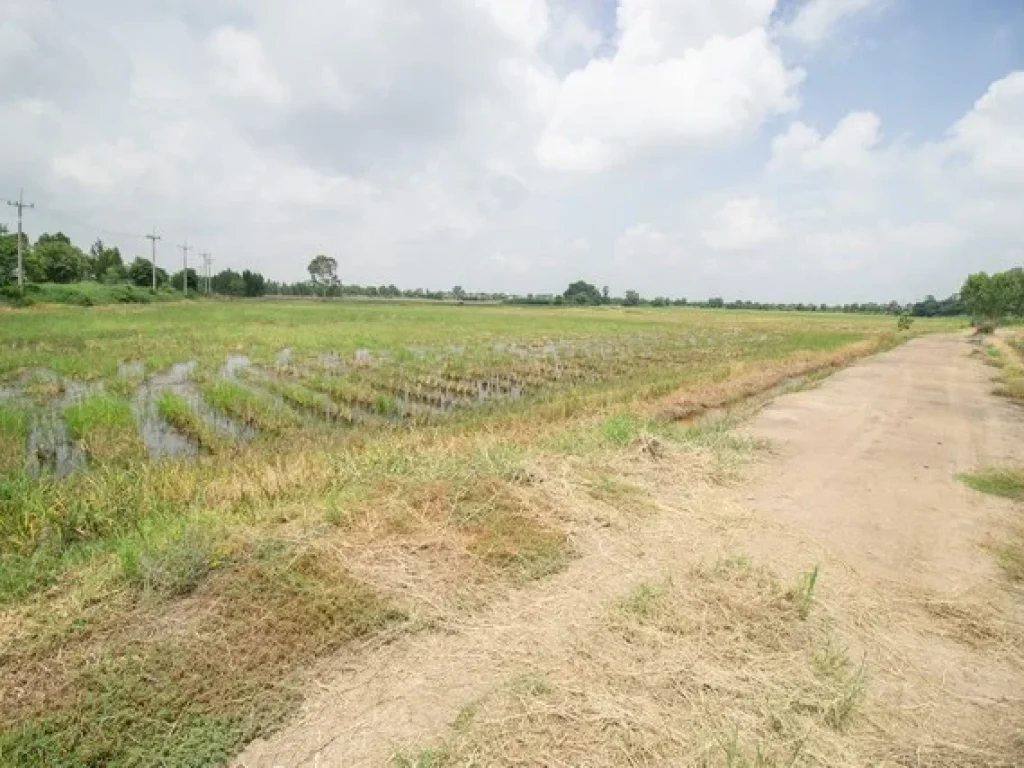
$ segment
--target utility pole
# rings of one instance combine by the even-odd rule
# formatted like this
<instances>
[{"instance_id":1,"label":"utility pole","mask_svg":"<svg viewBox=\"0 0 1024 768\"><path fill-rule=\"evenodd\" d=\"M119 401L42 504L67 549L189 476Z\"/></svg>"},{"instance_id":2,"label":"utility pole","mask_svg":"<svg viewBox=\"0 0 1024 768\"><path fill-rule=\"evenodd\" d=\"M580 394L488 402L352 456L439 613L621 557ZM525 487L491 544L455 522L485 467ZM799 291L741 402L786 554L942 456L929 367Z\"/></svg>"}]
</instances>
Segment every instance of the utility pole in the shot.
<instances>
[{"instance_id":1,"label":"utility pole","mask_svg":"<svg viewBox=\"0 0 1024 768\"><path fill-rule=\"evenodd\" d=\"M19 197L17 201L12 201L8 200L6 204L17 208L18 213L17 254L18 283L20 292L24 292L23 242L23 212L25 208L33 209L36 206L32 203L25 203L24 200L23 188L19 192Z\"/></svg>"},{"instance_id":2,"label":"utility pole","mask_svg":"<svg viewBox=\"0 0 1024 768\"><path fill-rule=\"evenodd\" d=\"M151 250L152 256L151 260L152 274L152 288L155 293L157 288L156 257L156 242L162 238L157 235L155 226L153 232L154 233L146 235L146 238L151 240Z\"/></svg>"},{"instance_id":3,"label":"utility pole","mask_svg":"<svg viewBox=\"0 0 1024 768\"><path fill-rule=\"evenodd\" d=\"M211 268L212 262L211 253L205 252L201 254L204 264L205 286L206 293L208 294L212 293L212 273Z\"/></svg>"},{"instance_id":4,"label":"utility pole","mask_svg":"<svg viewBox=\"0 0 1024 768\"><path fill-rule=\"evenodd\" d=\"M180 246L183 254L183 293L187 298L188 292L188 287L187 282L188 274L188 253L192 248L187 242Z\"/></svg>"}]
</instances>

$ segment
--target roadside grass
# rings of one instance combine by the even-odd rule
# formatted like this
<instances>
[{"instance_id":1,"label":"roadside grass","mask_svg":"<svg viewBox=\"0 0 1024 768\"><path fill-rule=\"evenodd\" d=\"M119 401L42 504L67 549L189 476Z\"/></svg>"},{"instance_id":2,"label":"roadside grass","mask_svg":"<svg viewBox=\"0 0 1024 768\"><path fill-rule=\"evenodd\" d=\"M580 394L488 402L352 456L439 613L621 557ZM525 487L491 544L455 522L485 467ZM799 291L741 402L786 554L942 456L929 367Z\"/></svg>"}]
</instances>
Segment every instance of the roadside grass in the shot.
<instances>
[{"instance_id":1,"label":"roadside grass","mask_svg":"<svg viewBox=\"0 0 1024 768\"><path fill-rule=\"evenodd\" d=\"M79 443L91 461L107 464L124 464L141 461L145 456L145 447L139 435L136 419L127 400L107 393L99 393L85 396L80 402L65 409L64 416L71 437Z\"/></svg>"},{"instance_id":2,"label":"roadside grass","mask_svg":"<svg viewBox=\"0 0 1024 768\"><path fill-rule=\"evenodd\" d=\"M200 383L200 390L207 403L216 409L263 432L274 434L290 428L298 427L301 421L297 414L282 403L233 381L225 379L217 379Z\"/></svg>"},{"instance_id":3,"label":"roadside grass","mask_svg":"<svg viewBox=\"0 0 1024 768\"><path fill-rule=\"evenodd\" d=\"M155 404L158 415L179 432L197 441L202 448L211 453L219 453L229 448L229 441L198 414L186 398L168 390L164 390L156 397Z\"/></svg>"},{"instance_id":4,"label":"roadside grass","mask_svg":"<svg viewBox=\"0 0 1024 768\"><path fill-rule=\"evenodd\" d=\"M374 589L352 578L329 552L289 551L270 558L253 557L210 580L177 615L162 619L144 604L129 609L128 615L103 617L98 626L64 642L59 665L47 668L45 660L26 655L17 666L5 663L0 674L5 691L18 691L3 702L4 723L0 738L0 764L14 766L60 765L65 766L211 765L225 763L246 742L266 732L298 704L298 672L317 657L403 619ZM28 689L18 683L35 680Z\"/></svg>"},{"instance_id":5,"label":"roadside grass","mask_svg":"<svg viewBox=\"0 0 1024 768\"><path fill-rule=\"evenodd\" d=\"M1024 470L1016 468L1000 468L961 474L959 479L967 486L977 491L1017 501L1024 501ZM1012 521L1006 526L1005 538L985 545L993 554L1004 573L1012 582L1019 583L1024 582L1024 522Z\"/></svg>"},{"instance_id":6,"label":"roadside grass","mask_svg":"<svg viewBox=\"0 0 1024 768\"><path fill-rule=\"evenodd\" d=\"M446 740L438 746L395 755L394 765L419 766L547 764L609 766L640 764L791 766L808 762L832 765L864 765L847 733L856 725L869 680L864 665L852 661L820 611L804 611L793 596L806 590L806 579L788 591L769 570L740 558L699 565L680 577L638 583L608 610L606 618L583 642L566 670L539 674L528 670L480 701L454 723Z\"/></svg>"},{"instance_id":7,"label":"roadside grass","mask_svg":"<svg viewBox=\"0 0 1024 768\"><path fill-rule=\"evenodd\" d=\"M0 474L15 472L24 469L26 457L25 453L29 429L29 422L27 413L21 408L5 403L0 403Z\"/></svg>"},{"instance_id":8,"label":"roadside grass","mask_svg":"<svg viewBox=\"0 0 1024 768\"><path fill-rule=\"evenodd\" d=\"M1000 386L994 391L1000 395L1016 401L1024 401L1024 359L1018 346L1017 337L1009 340L999 336L991 335L986 338L986 348L987 362L1001 369Z\"/></svg>"},{"instance_id":9,"label":"roadside grass","mask_svg":"<svg viewBox=\"0 0 1024 768\"><path fill-rule=\"evenodd\" d=\"M1016 500L1024 500L1024 470L1015 468L1001 468L984 470L972 473L965 473L960 475L961 481L969 487L977 491Z\"/></svg>"}]
</instances>

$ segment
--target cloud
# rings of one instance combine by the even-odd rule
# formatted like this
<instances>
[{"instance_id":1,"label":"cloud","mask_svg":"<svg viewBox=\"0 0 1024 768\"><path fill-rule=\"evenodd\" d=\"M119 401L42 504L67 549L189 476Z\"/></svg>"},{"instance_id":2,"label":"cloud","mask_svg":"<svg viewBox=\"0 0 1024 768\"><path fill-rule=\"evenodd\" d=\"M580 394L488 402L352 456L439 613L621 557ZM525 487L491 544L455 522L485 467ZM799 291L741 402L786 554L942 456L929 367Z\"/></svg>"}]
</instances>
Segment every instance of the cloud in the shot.
<instances>
[{"instance_id":1,"label":"cloud","mask_svg":"<svg viewBox=\"0 0 1024 768\"><path fill-rule=\"evenodd\" d=\"M684 228L651 234L642 228L649 249L693 253L699 263L702 246L721 253L713 268L694 273L702 295L720 294L792 300L797 285L803 300L855 301L899 299L905 301L927 294L956 291L968 271L980 268L982 259L989 269L1006 269L1020 262L1019 242L1024 242L1024 219L1011 213L1024 187L1024 73L1013 73L997 81L938 141L912 143L906 140L886 143L880 117L870 112L850 112L826 133L797 120L773 140L771 156L760 179L744 181L741 193L721 203L712 196L690 205ZM771 267L751 278L749 256ZM629 229L624 238L631 242L635 230Z\"/></svg>"},{"instance_id":2,"label":"cloud","mask_svg":"<svg viewBox=\"0 0 1024 768\"><path fill-rule=\"evenodd\" d=\"M795 89L802 78L801 71L788 69L766 29L774 3L761 0L721 0L717 3L664 0L623 0L618 9L619 49L612 57L593 59L584 68L571 73L561 85L554 111L538 146L540 163L554 169L591 172L601 171L658 148L692 148L712 146L733 140L757 128L767 117L796 107Z\"/></svg>"},{"instance_id":3,"label":"cloud","mask_svg":"<svg viewBox=\"0 0 1024 768\"><path fill-rule=\"evenodd\" d=\"M790 22L782 28L782 35L805 45L814 46L823 42L835 33L840 24L845 20L862 12L879 9L887 0L807 0Z\"/></svg>"},{"instance_id":4,"label":"cloud","mask_svg":"<svg viewBox=\"0 0 1024 768\"><path fill-rule=\"evenodd\" d=\"M906 298L953 289L969 268L1001 269L1019 259L1024 225L1019 210L1024 181L1024 73L1011 73L978 90L976 103L943 107L960 118L918 137L888 123L885 102L849 104L842 88L823 96L803 89L803 72L792 59L798 37L843 40L845 21L869 8L805 3L782 27L774 0L620 0L613 14L603 0L380 0L174 0L94 0L87 5L49 0L6 0L0 32L0 179L38 204L26 218L31 234L62 228L84 246L99 236L131 256L149 251L143 235L157 225L164 248L187 239L213 253L220 267L255 268L276 279L301 280L310 257L321 252L337 257L346 281L520 292L559 292L573 278L653 294L811 300Z\"/></svg>"},{"instance_id":5,"label":"cloud","mask_svg":"<svg viewBox=\"0 0 1024 768\"><path fill-rule=\"evenodd\" d=\"M764 246L780 239L784 234L766 202L757 197L749 197L730 200L714 215L712 227L704 231L703 239L712 249L724 251L751 250Z\"/></svg>"}]
</instances>

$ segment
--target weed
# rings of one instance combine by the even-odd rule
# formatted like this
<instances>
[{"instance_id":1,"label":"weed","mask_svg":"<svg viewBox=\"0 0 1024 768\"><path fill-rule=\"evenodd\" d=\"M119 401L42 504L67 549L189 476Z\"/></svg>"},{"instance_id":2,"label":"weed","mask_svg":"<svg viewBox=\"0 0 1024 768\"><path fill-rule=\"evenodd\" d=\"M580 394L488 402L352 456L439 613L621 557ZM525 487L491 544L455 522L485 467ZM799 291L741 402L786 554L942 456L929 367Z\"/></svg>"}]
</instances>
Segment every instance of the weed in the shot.
<instances>
[{"instance_id":1,"label":"weed","mask_svg":"<svg viewBox=\"0 0 1024 768\"><path fill-rule=\"evenodd\" d=\"M401 617L385 601L323 556L309 552L299 556L258 561L234 567L208 589L200 610L201 622L150 640L141 628L111 636L102 648L68 646L64 654L78 663L60 668L65 680L52 680L46 690L35 691L9 711L0 729L0 763L13 766L56 765L73 766L200 765L225 763L241 744L267 730L298 703L293 686L283 684L301 664Z\"/></svg>"},{"instance_id":2,"label":"weed","mask_svg":"<svg viewBox=\"0 0 1024 768\"><path fill-rule=\"evenodd\" d=\"M1024 500L1024 469L1006 469L985 470L973 473L964 473L959 476L961 481L969 487L977 491L1016 500Z\"/></svg>"},{"instance_id":3,"label":"weed","mask_svg":"<svg viewBox=\"0 0 1024 768\"><path fill-rule=\"evenodd\" d=\"M807 620L814 603L814 595L819 575L819 566L816 565L808 572L800 576L795 586L790 589L788 595L799 613L801 619Z\"/></svg>"},{"instance_id":4,"label":"weed","mask_svg":"<svg viewBox=\"0 0 1024 768\"><path fill-rule=\"evenodd\" d=\"M961 474L960 478L963 483L974 490L1018 501L1024 500L1024 470L1013 468L1001 468ZM1024 582L1024 524L1013 522L1008 525L1005 537L1001 540L988 545L1008 579L1015 582Z\"/></svg>"},{"instance_id":5,"label":"weed","mask_svg":"<svg viewBox=\"0 0 1024 768\"><path fill-rule=\"evenodd\" d=\"M211 453L217 453L223 451L227 446L227 441L208 423L197 413L189 402L184 397L168 390L164 390L157 396L155 403L159 416L175 429L181 433L195 440L202 447Z\"/></svg>"},{"instance_id":6,"label":"weed","mask_svg":"<svg viewBox=\"0 0 1024 768\"><path fill-rule=\"evenodd\" d=\"M260 430L271 433L276 433L289 428L297 427L300 421L295 413L280 403L264 395L258 393L236 382L224 379L202 384L201 391L205 399L211 406Z\"/></svg>"},{"instance_id":7,"label":"weed","mask_svg":"<svg viewBox=\"0 0 1024 768\"><path fill-rule=\"evenodd\" d=\"M653 506L653 502L646 490L632 483L627 482L608 476L602 476L597 480L588 484L586 488L587 494L592 498L622 511L650 510Z\"/></svg>"},{"instance_id":8,"label":"weed","mask_svg":"<svg viewBox=\"0 0 1024 768\"><path fill-rule=\"evenodd\" d=\"M141 460L145 454L145 448L139 435L136 420L128 401L110 394L99 393L87 396L78 403L67 408L63 414L72 438L79 442L91 460L102 463L123 463Z\"/></svg>"},{"instance_id":9,"label":"weed","mask_svg":"<svg viewBox=\"0 0 1024 768\"><path fill-rule=\"evenodd\" d=\"M25 461L25 448L28 435L28 416L24 410L8 404L0 403L0 475L22 469Z\"/></svg>"}]
</instances>

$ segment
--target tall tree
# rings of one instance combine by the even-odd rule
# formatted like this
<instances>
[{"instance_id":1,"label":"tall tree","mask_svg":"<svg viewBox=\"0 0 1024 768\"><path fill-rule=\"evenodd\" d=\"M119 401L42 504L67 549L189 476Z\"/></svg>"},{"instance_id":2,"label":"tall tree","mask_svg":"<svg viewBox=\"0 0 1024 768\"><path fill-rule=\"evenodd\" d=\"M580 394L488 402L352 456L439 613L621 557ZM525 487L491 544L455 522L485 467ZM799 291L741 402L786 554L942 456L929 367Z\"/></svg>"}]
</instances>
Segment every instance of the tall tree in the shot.
<instances>
[{"instance_id":1,"label":"tall tree","mask_svg":"<svg viewBox=\"0 0 1024 768\"><path fill-rule=\"evenodd\" d=\"M338 285L337 267L338 267L336 259L323 255L317 255L309 264L307 268L311 278L311 282L322 289L323 296L327 296L328 290Z\"/></svg>"},{"instance_id":2,"label":"tall tree","mask_svg":"<svg viewBox=\"0 0 1024 768\"><path fill-rule=\"evenodd\" d=\"M595 286L584 281L580 280L569 285L563 296L566 301L570 303L583 304L592 304L596 305L602 303L602 295Z\"/></svg>"},{"instance_id":3,"label":"tall tree","mask_svg":"<svg viewBox=\"0 0 1024 768\"><path fill-rule=\"evenodd\" d=\"M82 251L73 245L68 237L61 232L53 234L42 234L32 249L35 265L26 265L28 271L38 270L45 281L55 283L71 283L80 281L90 275L90 264L88 258Z\"/></svg>"}]
</instances>

